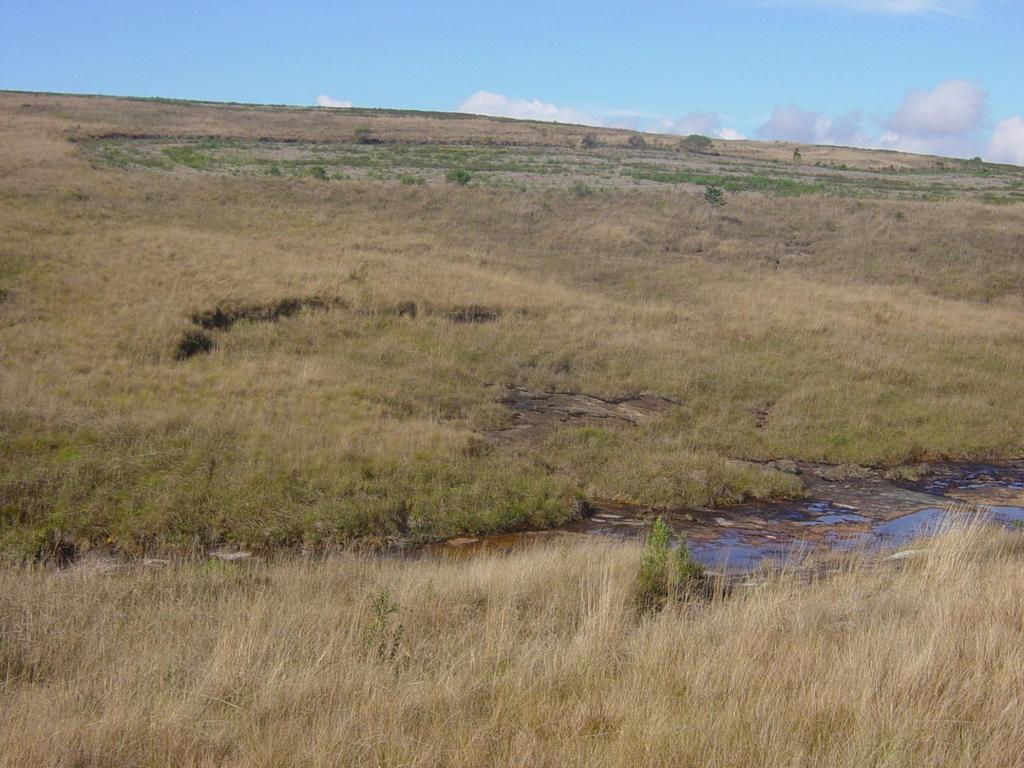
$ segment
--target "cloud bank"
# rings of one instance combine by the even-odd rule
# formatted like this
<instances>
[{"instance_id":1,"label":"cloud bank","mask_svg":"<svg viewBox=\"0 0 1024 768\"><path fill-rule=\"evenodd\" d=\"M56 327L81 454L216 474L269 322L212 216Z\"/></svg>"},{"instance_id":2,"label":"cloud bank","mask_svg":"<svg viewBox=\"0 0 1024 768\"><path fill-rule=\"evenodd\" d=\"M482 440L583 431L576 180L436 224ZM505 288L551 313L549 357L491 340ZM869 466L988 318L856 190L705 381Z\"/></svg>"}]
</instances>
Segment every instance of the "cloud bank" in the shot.
<instances>
[{"instance_id":1,"label":"cloud bank","mask_svg":"<svg viewBox=\"0 0 1024 768\"><path fill-rule=\"evenodd\" d=\"M825 113L805 110L794 104L778 106L773 110L771 118L757 129L756 135L762 139L791 141L801 143L847 145L869 142L869 138L861 129L861 113L852 112L833 119Z\"/></svg>"},{"instance_id":2,"label":"cloud bank","mask_svg":"<svg viewBox=\"0 0 1024 768\"><path fill-rule=\"evenodd\" d=\"M834 118L825 113L806 109L794 104L775 107L769 119L757 128L756 135L761 139L888 149L918 153L967 157L980 154L984 143L980 136L986 120L988 93L979 85L962 79L946 80L931 89L909 89L895 111L886 117L873 121L873 128L865 128L863 113L851 112ZM1014 125L1007 123L995 151L1006 157L1013 156Z\"/></svg>"},{"instance_id":3,"label":"cloud bank","mask_svg":"<svg viewBox=\"0 0 1024 768\"><path fill-rule=\"evenodd\" d=\"M952 80L941 83L931 91L910 89L901 105L890 120L890 128L894 131L920 135L961 135L976 130L983 118L988 94L981 87L964 80Z\"/></svg>"},{"instance_id":4,"label":"cloud bank","mask_svg":"<svg viewBox=\"0 0 1024 768\"><path fill-rule=\"evenodd\" d=\"M645 131L686 135L696 133L724 139L743 138L740 133L732 129L723 127L720 116L711 112L692 112L680 118L661 117L618 110L611 110L599 114L535 99L515 99L502 94L486 91L477 91L458 104L456 110L460 112L480 115L587 125L598 127L614 127Z\"/></svg>"},{"instance_id":5,"label":"cloud bank","mask_svg":"<svg viewBox=\"0 0 1024 768\"><path fill-rule=\"evenodd\" d=\"M770 116L753 132L758 139L897 150L916 153L963 157L982 155L994 161L1024 164L1024 117L1012 117L998 122L989 142L985 141L988 94L981 85L962 79L951 79L939 83L931 89L909 88L893 112L879 117L869 117L858 110L835 116L793 103L774 106ZM622 128L680 135L699 134L722 139L746 138L733 128L724 126L721 115L708 111L694 111L676 118L618 110L588 111L536 99L519 99L488 91L476 91L456 107L461 112L492 116ZM346 105L350 103L331 100L334 104Z\"/></svg>"},{"instance_id":6,"label":"cloud bank","mask_svg":"<svg viewBox=\"0 0 1024 768\"><path fill-rule=\"evenodd\" d=\"M984 124L988 93L978 85L964 80L950 80L941 83L932 90L909 89L900 105L887 122L885 131L878 143L880 147L920 153L965 156L977 154L980 142L977 134Z\"/></svg>"},{"instance_id":7,"label":"cloud bank","mask_svg":"<svg viewBox=\"0 0 1024 768\"><path fill-rule=\"evenodd\" d=\"M336 99L326 95L318 95L316 98L317 105L321 107L334 108L350 108L353 106L352 101Z\"/></svg>"},{"instance_id":8,"label":"cloud bank","mask_svg":"<svg viewBox=\"0 0 1024 768\"><path fill-rule=\"evenodd\" d=\"M485 91L477 91L461 102L456 109L460 112L497 117L502 117L601 126L605 124L603 120L594 116L588 115L574 109L538 100L513 99L501 94Z\"/></svg>"},{"instance_id":9,"label":"cloud bank","mask_svg":"<svg viewBox=\"0 0 1024 768\"><path fill-rule=\"evenodd\" d=\"M745 138L741 133L732 128L723 127L721 115L711 112L698 112L692 112L677 119L661 118L649 124L645 130L684 136L695 134L727 140L736 140Z\"/></svg>"},{"instance_id":10,"label":"cloud bank","mask_svg":"<svg viewBox=\"0 0 1024 768\"><path fill-rule=\"evenodd\" d=\"M986 154L987 159L994 161L1024 165L1024 117L1017 116L1002 120L996 126Z\"/></svg>"}]
</instances>

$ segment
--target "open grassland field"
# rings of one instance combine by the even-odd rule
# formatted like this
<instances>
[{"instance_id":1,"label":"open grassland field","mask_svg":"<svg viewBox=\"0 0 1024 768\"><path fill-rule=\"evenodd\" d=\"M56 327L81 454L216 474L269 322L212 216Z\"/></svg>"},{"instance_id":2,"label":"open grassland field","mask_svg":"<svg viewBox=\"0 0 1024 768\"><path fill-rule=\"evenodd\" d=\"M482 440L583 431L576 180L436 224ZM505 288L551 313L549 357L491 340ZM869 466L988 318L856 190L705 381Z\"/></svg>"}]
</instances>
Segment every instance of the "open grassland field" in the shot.
<instances>
[{"instance_id":1,"label":"open grassland field","mask_svg":"<svg viewBox=\"0 0 1024 768\"><path fill-rule=\"evenodd\" d=\"M58 539L129 552L233 543L256 547L426 541L461 534L549 526L578 514L580 499L616 501L665 510L800 495L800 479L758 463L771 459L893 466L934 458L1006 458L1024 454L1024 170L969 161L820 147L744 142L693 143L620 131L428 113L276 108L0 92L0 550L15 558L36 555ZM724 189L724 208L703 199L709 183Z\"/></svg>"},{"instance_id":2,"label":"open grassland field","mask_svg":"<svg viewBox=\"0 0 1024 768\"><path fill-rule=\"evenodd\" d=\"M1024 762L1024 655L1020 642L1024 594L1019 588L1024 536L976 529L934 541L928 555L871 567L854 559L829 576L807 582L795 572L770 575L707 601L682 602L644 617L633 604L640 549L629 545L540 548L510 556L485 556L470 561L406 560L354 556L246 567L215 563L147 568L137 564L105 575L77 567L57 574L37 569L5 569L0 575L0 766L167 767L316 766L622 766L913 768L922 766L1016 768Z\"/></svg>"}]
</instances>

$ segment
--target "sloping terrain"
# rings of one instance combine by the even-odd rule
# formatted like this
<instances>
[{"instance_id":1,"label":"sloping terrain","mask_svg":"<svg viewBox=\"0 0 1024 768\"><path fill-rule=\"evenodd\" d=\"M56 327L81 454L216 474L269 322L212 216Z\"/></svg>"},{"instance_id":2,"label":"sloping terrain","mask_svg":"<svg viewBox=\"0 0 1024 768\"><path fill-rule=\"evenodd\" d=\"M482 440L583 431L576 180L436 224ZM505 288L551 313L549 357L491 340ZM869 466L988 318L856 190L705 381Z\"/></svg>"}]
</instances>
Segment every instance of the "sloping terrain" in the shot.
<instances>
[{"instance_id":1,"label":"sloping terrain","mask_svg":"<svg viewBox=\"0 0 1024 768\"><path fill-rule=\"evenodd\" d=\"M890 465L932 458L1000 458L1024 454L1020 375L1024 367L1024 171L1010 166L858 150L742 142L707 142L600 129L439 114L257 107L0 92L0 346L4 355L0 389L0 539L5 552L30 556L66 539L81 548L102 543L131 552L232 542L261 547L426 539L557 524L571 518L581 498L672 510L798 495L801 479L757 461L772 459ZM537 409L515 409L516 392L567 397L588 404L657 403L644 418L576 417L571 407L507 440ZM724 207L705 199L708 185L723 190Z\"/></svg>"}]
</instances>

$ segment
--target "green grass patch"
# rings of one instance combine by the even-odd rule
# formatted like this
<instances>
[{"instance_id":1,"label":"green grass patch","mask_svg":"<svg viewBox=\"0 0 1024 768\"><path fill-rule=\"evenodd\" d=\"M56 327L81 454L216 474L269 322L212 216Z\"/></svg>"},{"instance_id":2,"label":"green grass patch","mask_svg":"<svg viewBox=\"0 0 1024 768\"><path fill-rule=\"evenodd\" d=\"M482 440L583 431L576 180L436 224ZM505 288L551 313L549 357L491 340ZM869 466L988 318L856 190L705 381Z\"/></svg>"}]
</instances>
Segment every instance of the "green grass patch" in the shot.
<instances>
[{"instance_id":1,"label":"green grass patch","mask_svg":"<svg viewBox=\"0 0 1024 768\"><path fill-rule=\"evenodd\" d=\"M187 145L165 147L161 150L164 156L173 163L197 170L209 170L220 164L214 157L198 150L195 146Z\"/></svg>"},{"instance_id":2,"label":"green grass patch","mask_svg":"<svg viewBox=\"0 0 1024 768\"><path fill-rule=\"evenodd\" d=\"M729 192L753 191L767 193L782 197L787 197L811 194L817 194L829 191L829 186L816 182L812 183L786 178L778 178L761 175L743 176L732 176L701 173L682 170L676 171L666 171L649 168L636 168L625 172L630 177L639 181L650 181L669 184L690 184L704 186L715 186Z\"/></svg>"}]
</instances>

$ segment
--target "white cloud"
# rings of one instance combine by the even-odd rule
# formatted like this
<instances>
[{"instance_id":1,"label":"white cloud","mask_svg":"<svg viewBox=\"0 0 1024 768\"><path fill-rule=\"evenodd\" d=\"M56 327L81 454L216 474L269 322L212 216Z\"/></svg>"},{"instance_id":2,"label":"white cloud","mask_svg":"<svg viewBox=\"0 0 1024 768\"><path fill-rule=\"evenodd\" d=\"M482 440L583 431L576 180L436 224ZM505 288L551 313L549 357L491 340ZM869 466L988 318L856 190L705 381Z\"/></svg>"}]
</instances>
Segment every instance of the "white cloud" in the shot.
<instances>
[{"instance_id":1,"label":"white cloud","mask_svg":"<svg viewBox=\"0 0 1024 768\"><path fill-rule=\"evenodd\" d=\"M911 15L938 14L952 16L969 16L976 8L976 0L760 0L759 5L784 5L817 8L830 8L858 12L891 15Z\"/></svg>"},{"instance_id":2,"label":"white cloud","mask_svg":"<svg viewBox=\"0 0 1024 768\"><path fill-rule=\"evenodd\" d=\"M970 157L980 154L980 142L976 136L917 136L885 131L877 141L868 146L883 149L919 154L936 155L950 157Z\"/></svg>"},{"instance_id":3,"label":"white cloud","mask_svg":"<svg viewBox=\"0 0 1024 768\"><path fill-rule=\"evenodd\" d=\"M720 117L716 113L706 112L692 112L676 120L666 119L661 120L653 127L661 132L683 135L699 134L709 136L717 136L722 129Z\"/></svg>"},{"instance_id":4,"label":"white cloud","mask_svg":"<svg viewBox=\"0 0 1024 768\"><path fill-rule=\"evenodd\" d=\"M801 143L883 148L915 153L957 156L971 156L979 153L979 133L985 121L987 94L983 88L964 80L947 80L930 90L910 89L894 113L870 132L862 127L863 118L861 112L853 112L833 118L826 113L804 109L794 104L776 107L768 120L757 129L757 138L786 140Z\"/></svg>"},{"instance_id":5,"label":"white cloud","mask_svg":"<svg viewBox=\"0 0 1024 768\"><path fill-rule=\"evenodd\" d=\"M353 106L352 101L335 99L326 95L318 95L316 98L317 105L321 107L336 108L350 108Z\"/></svg>"},{"instance_id":6,"label":"white cloud","mask_svg":"<svg viewBox=\"0 0 1024 768\"><path fill-rule=\"evenodd\" d=\"M647 127L648 131L686 136L695 134L724 139L740 139L744 138L740 133L730 128L723 128L721 118L718 114L711 112L692 112L677 119L661 118L650 123Z\"/></svg>"},{"instance_id":7,"label":"white cloud","mask_svg":"<svg viewBox=\"0 0 1024 768\"><path fill-rule=\"evenodd\" d=\"M720 116L710 112L693 112L676 119L638 111L607 109L597 114L582 111L575 108L534 99L516 99L490 91L476 91L455 107L458 112L490 116L578 124L684 135L699 134L726 139L745 138L734 129L722 128Z\"/></svg>"},{"instance_id":8,"label":"white cloud","mask_svg":"<svg viewBox=\"0 0 1024 768\"><path fill-rule=\"evenodd\" d=\"M947 80L930 90L910 89L901 104L885 125L886 130L878 141L879 147L910 152L956 156L970 156L978 153L977 133L984 123L988 93L980 86L964 80Z\"/></svg>"},{"instance_id":9,"label":"white cloud","mask_svg":"<svg viewBox=\"0 0 1024 768\"><path fill-rule=\"evenodd\" d=\"M1024 117L1017 116L1001 120L996 126L986 154L987 159L997 162L1003 162L1024 165Z\"/></svg>"},{"instance_id":10,"label":"white cloud","mask_svg":"<svg viewBox=\"0 0 1024 768\"><path fill-rule=\"evenodd\" d=\"M922 154L968 157L980 154L983 145L981 133L986 121L987 93L980 85L961 79L943 81L930 90L909 89L895 111L886 119L870 119L866 128L864 115L857 110L836 117L793 104L775 106L769 119L756 129L756 138L803 143L889 149ZM515 99L494 92L476 91L458 105L457 111L483 115L621 128L682 135L699 134L726 140L741 140L747 137L732 128L723 127L721 116L713 112L694 111L676 119L642 111L604 109L592 112L534 99ZM1024 164L1024 117L1013 117L998 123L985 156L997 161ZM804 4L902 8L908 12L912 6L922 10L938 4L911 0L887 2L815 2L804 0ZM350 102L342 102L322 96L317 101L322 105L351 106Z\"/></svg>"},{"instance_id":11,"label":"white cloud","mask_svg":"<svg viewBox=\"0 0 1024 768\"><path fill-rule=\"evenodd\" d=\"M920 136L943 136L968 134L979 127L984 118L988 93L979 86L964 80L949 80L939 84L931 91L910 89L900 106L889 121L888 128L896 133Z\"/></svg>"},{"instance_id":12,"label":"white cloud","mask_svg":"<svg viewBox=\"0 0 1024 768\"><path fill-rule=\"evenodd\" d=\"M485 91L477 91L459 104L456 109L460 112L490 116L568 123L574 123L598 126L605 124L601 119L589 116L572 108L538 100L513 99L501 94Z\"/></svg>"},{"instance_id":13,"label":"white cloud","mask_svg":"<svg viewBox=\"0 0 1024 768\"><path fill-rule=\"evenodd\" d=\"M857 111L833 118L822 112L806 110L794 104L774 107L771 118L757 129L757 137L764 139L781 140L812 144L855 145L868 143L869 137L860 129L861 115Z\"/></svg>"}]
</instances>

